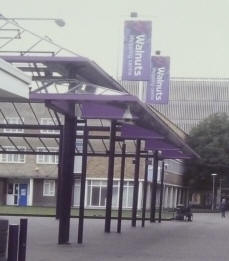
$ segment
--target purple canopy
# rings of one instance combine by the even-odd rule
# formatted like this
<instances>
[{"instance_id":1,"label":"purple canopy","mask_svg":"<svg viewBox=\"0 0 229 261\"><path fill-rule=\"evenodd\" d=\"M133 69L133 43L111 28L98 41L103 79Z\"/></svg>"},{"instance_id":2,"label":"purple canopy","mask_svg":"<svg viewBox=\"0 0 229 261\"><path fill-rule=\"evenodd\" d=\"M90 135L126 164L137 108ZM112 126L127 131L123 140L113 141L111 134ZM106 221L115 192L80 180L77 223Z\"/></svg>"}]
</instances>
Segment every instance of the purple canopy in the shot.
<instances>
[{"instance_id":1,"label":"purple canopy","mask_svg":"<svg viewBox=\"0 0 229 261\"><path fill-rule=\"evenodd\" d=\"M91 119L117 119L117 120L121 119L125 119L125 108L105 103L87 102L82 102L81 105L82 118Z\"/></svg>"},{"instance_id":2,"label":"purple canopy","mask_svg":"<svg viewBox=\"0 0 229 261\"><path fill-rule=\"evenodd\" d=\"M120 102L120 103L124 102L129 103L138 101L138 98L134 96L128 94L120 95L105 95L85 94L79 94L65 93L61 94L45 93L30 93L29 98L31 102L35 102L54 101L71 101L77 103L81 103L87 101L92 101L97 102L95 101L102 102Z\"/></svg>"},{"instance_id":3,"label":"purple canopy","mask_svg":"<svg viewBox=\"0 0 229 261\"><path fill-rule=\"evenodd\" d=\"M158 150L180 150L179 148L173 145L168 142L161 140L146 140L145 145L145 150L153 150L151 151Z\"/></svg>"},{"instance_id":4,"label":"purple canopy","mask_svg":"<svg viewBox=\"0 0 229 261\"><path fill-rule=\"evenodd\" d=\"M128 124L123 124L121 130L121 137L124 138L129 139L127 138L138 139L163 139L163 136L160 135L156 132L152 130L144 128L139 126Z\"/></svg>"},{"instance_id":5,"label":"purple canopy","mask_svg":"<svg viewBox=\"0 0 229 261\"><path fill-rule=\"evenodd\" d=\"M159 158L166 159L189 159L193 156L189 155L188 155L179 150L162 150L162 152L160 156L159 157Z\"/></svg>"}]
</instances>

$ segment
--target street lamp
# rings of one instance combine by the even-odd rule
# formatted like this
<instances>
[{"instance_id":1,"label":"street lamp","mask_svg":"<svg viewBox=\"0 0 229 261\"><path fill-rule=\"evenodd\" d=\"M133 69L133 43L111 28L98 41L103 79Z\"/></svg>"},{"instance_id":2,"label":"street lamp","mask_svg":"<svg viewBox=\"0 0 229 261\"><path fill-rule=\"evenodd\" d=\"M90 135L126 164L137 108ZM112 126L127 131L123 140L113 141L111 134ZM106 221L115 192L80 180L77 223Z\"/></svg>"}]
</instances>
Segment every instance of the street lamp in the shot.
<instances>
[{"instance_id":1,"label":"street lamp","mask_svg":"<svg viewBox=\"0 0 229 261\"><path fill-rule=\"evenodd\" d=\"M215 179L218 174L214 173L212 173L211 176L213 177L213 181L212 194L212 212L215 208Z\"/></svg>"},{"instance_id":2,"label":"street lamp","mask_svg":"<svg viewBox=\"0 0 229 261\"><path fill-rule=\"evenodd\" d=\"M6 37L0 38L0 40L3 39L9 39L0 46L0 49L6 46L12 41L15 39L20 39L22 38L17 38L18 34L20 37L20 33L25 32L38 39L40 40L32 46L33 49L33 47L39 45L37 44L43 41L50 44L58 49L55 53L55 55L61 51L65 51L75 56L79 56L78 54L52 41L50 38L41 36L40 35L35 33L20 25L17 21L23 21L21 20L28 21L54 21L57 25L62 27L65 26L65 22L63 19L57 18L27 18L13 17L9 18L0 13L0 22L1 20L5 22L5 24L1 25L0 30L1 31L3 27L5 31L9 30L4 28L8 24L15 26L21 32L19 32L18 31L16 36L6 38ZM29 51L23 52L19 51L20 53L24 55L24 54ZM14 30L10 28L10 31ZM31 51L31 47L29 48Z\"/></svg>"},{"instance_id":3,"label":"street lamp","mask_svg":"<svg viewBox=\"0 0 229 261\"><path fill-rule=\"evenodd\" d=\"M223 179L224 178L220 177L219 182L219 191L220 199L220 203L221 205L222 195L222 185Z\"/></svg>"},{"instance_id":4,"label":"street lamp","mask_svg":"<svg viewBox=\"0 0 229 261\"><path fill-rule=\"evenodd\" d=\"M63 19L59 18L31 18L33 17L26 18L14 17L12 18L6 17L1 14L0 15L0 20L10 21L14 22L19 21L54 21L58 26L63 27L64 27L66 23L65 22Z\"/></svg>"}]
</instances>

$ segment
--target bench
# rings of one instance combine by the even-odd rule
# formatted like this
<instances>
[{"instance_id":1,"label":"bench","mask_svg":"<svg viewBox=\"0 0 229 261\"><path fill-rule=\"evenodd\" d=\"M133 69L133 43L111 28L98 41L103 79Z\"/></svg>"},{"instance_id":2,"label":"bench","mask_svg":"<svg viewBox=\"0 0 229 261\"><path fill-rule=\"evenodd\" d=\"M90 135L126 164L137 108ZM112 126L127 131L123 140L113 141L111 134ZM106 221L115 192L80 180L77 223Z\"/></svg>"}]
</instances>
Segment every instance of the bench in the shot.
<instances>
[{"instance_id":1,"label":"bench","mask_svg":"<svg viewBox=\"0 0 229 261\"><path fill-rule=\"evenodd\" d=\"M183 205L178 205L176 209L176 214L175 219L177 220L181 220L192 221L193 219L193 215L191 211L191 208L190 207L186 207Z\"/></svg>"}]
</instances>

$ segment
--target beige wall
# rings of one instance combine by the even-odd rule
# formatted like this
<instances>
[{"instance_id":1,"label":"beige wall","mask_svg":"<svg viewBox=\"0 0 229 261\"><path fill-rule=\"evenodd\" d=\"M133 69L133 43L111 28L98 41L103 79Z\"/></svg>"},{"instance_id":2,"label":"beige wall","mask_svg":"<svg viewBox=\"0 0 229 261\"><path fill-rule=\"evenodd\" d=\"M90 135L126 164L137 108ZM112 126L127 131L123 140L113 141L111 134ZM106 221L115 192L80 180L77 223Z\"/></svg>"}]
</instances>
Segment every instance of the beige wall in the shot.
<instances>
[{"instance_id":1,"label":"beige wall","mask_svg":"<svg viewBox=\"0 0 229 261\"><path fill-rule=\"evenodd\" d=\"M36 161L36 156L32 155L25 155L25 163L10 163L12 164L4 163L0 163L1 172L0 175L1 177L14 178L14 177L27 178L56 178L57 176L58 168L57 164L37 164Z\"/></svg>"},{"instance_id":2,"label":"beige wall","mask_svg":"<svg viewBox=\"0 0 229 261\"><path fill-rule=\"evenodd\" d=\"M48 196L43 196L43 179L34 179L34 188L33 201L33 205L36 206L55 206L56 204L56 196ZM56 195L57 190L57 186L56 185L55 191L55 195Z\"/></svg>"},{"instance_id":3,"label":"beige wall","mask_svg":"<svg viewBox=\"0 0 229 261\"><path fill-rule=\"evenodd\" d=\"M108 168L108 157L104 158L105 157L89 157L87 163L87 177L96 178L107 178ZM125 167L125 178L128 179L133 179L134 177L134 170L135 166L133 163L133 159L135 158L126 158ZM121 161L120 157L115 159L114 172L114 178L118 178L120 177L121 165ZM140 164L139 176L140 178L144 178L144 161L145 160L141 159Z\"/></svg>"}]
</instances>

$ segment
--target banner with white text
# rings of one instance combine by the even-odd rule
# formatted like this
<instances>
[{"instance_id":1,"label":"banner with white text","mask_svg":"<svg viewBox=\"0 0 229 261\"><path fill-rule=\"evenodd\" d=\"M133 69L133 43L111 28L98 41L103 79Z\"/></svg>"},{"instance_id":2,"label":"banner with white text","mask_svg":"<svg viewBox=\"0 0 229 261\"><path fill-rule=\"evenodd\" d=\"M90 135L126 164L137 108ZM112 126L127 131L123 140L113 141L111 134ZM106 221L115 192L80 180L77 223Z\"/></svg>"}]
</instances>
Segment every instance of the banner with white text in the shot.
<instances>
[{"instance_id":1,"label":"banner with white text","mask_svg":"<svg viewBox=\"0 0 229 261\"><path fill-rule=\"evenodd\" d=\"M124 40L123 59L122 76L122 80L133 81L146 81L150 79L150 70L151 48L152 21L125 21L124 30Z\"/></svg>"},{"instance_id":2,"label":"banner with white text","mask_svg":"<svg viewBox=\"0 0 229 261\"><path fill-rule=\"evenodd\" d=\"M151 74L150 81L148 81L146 103L151 104L168 104L169 96L169 92L170 72L170 57L162 56L152 56L151 59Z\"/></svg>"}]
</instances>

